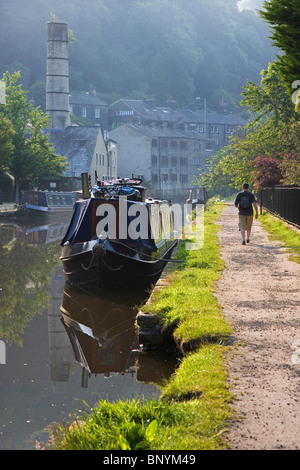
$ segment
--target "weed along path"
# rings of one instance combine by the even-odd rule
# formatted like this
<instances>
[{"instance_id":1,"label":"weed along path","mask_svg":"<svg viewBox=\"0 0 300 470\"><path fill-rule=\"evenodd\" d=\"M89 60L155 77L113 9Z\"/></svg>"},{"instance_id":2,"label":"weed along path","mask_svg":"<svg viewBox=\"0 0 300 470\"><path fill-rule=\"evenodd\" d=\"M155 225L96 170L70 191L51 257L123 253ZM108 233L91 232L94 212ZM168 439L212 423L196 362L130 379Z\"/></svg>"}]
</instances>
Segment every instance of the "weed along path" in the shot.
<instances>
[{"instance_id":1,"label":"weed along path","mask_svg":"<svg viewBox=\"0 0 300 470\"><path fill-rule=\"evenodd\" d=\"M222 248L221 255L227 265L218 283L216 295L226 318L233 328L233 345L227 356L227 365L229 386L235 398L233 406L237 414L237 419L229 430L228 437L229 445L232 450L300 450L300 423L300 265L288 259L288 254L280 241L270 241L267 233L262 227L259 220L254 221L250 244L242 247L240 234L237 228L237 210L231 202L226 207L219 220L220 226L219 241Z\"/></svg>"}]
</instances>

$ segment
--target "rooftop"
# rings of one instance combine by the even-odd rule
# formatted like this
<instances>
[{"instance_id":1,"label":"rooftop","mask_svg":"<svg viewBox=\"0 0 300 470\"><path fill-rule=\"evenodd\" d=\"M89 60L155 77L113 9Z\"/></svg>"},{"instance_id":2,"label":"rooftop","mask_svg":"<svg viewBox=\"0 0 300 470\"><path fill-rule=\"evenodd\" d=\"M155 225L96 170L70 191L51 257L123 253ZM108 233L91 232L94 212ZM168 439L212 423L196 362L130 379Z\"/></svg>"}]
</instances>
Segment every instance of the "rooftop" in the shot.
<instances>
[{"instance_id":1,"label":"rooftop","mask_svg":"<svg viewBox=\"0 0 300 470\"><path fill-rule=\"evenodd\" d=\"M147 119L147 118L156 121L169 121L173 122L198 123L202 123L205 121L209 124L219 124L239 126L244 126L248 123L244 119L237 115L205 112L204 109L194 111L190 109L183 108L174 110L169 107L160 107L152 106L148 101L140 100L120 99L111 105L110 108L119 109L126 107L132 110L137 114Z\"/></svg>"},{"instance_id":2,"label":"rooftop","mask_svg":"<svg viewBox=\"0 0 300 470\"><path fill-rule=\"evenodd\" d=\"M99 133L102 130L98 127L70 126L63 130L49 130L50 137L49 139L55 149L56 154L66 157L69 162L69 167L64 171L64 176L69 177L80 177L82 173L89 170Z\"/></svg>"}]
</instances>

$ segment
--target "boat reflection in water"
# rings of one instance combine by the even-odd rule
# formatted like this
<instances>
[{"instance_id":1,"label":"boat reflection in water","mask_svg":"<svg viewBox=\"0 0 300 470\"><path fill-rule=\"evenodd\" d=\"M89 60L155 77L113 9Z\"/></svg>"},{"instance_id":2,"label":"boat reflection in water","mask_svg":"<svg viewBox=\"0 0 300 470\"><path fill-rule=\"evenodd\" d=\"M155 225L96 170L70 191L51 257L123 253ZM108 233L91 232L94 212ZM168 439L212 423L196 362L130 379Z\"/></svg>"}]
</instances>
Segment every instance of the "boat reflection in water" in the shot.
<instances>
[{"instance_id":1,"label":"boat reflection in water","mask_svg":"<svg viewBox=\"0 0 300 470\"><path fill-rule=\"evenodd\" d=\"M19 223L7 220L0 224L0 257L1 261L0 278L0 343L5 345L5 364L0 364L0 450L34 450L36 441L47 442L50 435L44 429L54 422L69 421L80 400L92 407L100 398L111 402L136 397L154 398L160 394L157 379L160 365L145 366L146 359L138 349L138 340L135 334L135 320L138 307L147 297L144 292L115 290L113 295L108 291L90 291L65 285L65 277L59 260L61 235L67 228L56 223L41 225L40 221ZM75 364L71 343L74 347L78 358L84 365ZM147 372L147 380L140 376L143 370ZM105 379L110 373L111 379Z\"/></svg>"},{"instance_id":2,"label":"boat reflection in water","mask_svg":"<svg viewBox=\"0 0 300 470\"><path fill-rule=\"evenodd\" d=\"M143 300L143 292L136 292L124 291L119 293L116 301L116 292L97 290L91 291L81 288L77 288L66 283L61 307L62 321L68 334L73 350L76 361L82 365L82 386L87 386L89 374L103 374L108 377L111 373L123 373L134 372L138 346L135 328L135 320L138 306Z\"/></svg>"},{"instance_id":3,"label":"boat reflection in water","mask_svg":"<svg viewBox=\"0 0 300 470\"><path fill-rule=\"evenodd\" d=\"M23 229L19 226L19 238L21 243L32 244L47 244L54 243L60 241L63 234L67 227L69 222L63 223L54 223L27 227Z\"/></svg>"},{"instance_id":4,"label":"boat reflection in water","mask_svg":"<svg viewBox=\"0 0 300 470\"><path fill-rule=\"evenodd\" d=\"M140 352L136 324L136 317L139 307L146 299L148 295L145 291L120 290L116 296L116 289L108 290L90 290L65 284L63 298L61 307L62 321L70 340L76 362L80 364L82 368L81 387L87 387L89 379L92 375L102 374L106 377L115 374L137 373L137 379L142 382L151 383L161 382L161 378L169 377L174 371L176 361L174 357L170 360L162 359L155 355L152 367L153 358Z\"/></svg>"}]
</instances>

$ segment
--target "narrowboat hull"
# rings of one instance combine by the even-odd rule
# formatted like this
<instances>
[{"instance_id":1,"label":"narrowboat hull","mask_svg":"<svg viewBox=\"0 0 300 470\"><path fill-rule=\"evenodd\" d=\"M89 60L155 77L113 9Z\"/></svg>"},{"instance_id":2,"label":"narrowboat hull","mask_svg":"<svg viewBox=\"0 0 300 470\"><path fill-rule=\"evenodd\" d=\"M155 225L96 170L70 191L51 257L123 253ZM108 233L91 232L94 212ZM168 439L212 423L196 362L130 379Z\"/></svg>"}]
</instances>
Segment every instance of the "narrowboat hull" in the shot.
<instances>
[{"instance_id":1,"label":"narrowboat hull","mask_svg":"<svg viewBox=\"0 0 300 470\"><path fill-rule=\"evenodd\" d=\"M171 223L162 224L161 220L172 219L157 202L134 201L126 200L121 201L117 198L112 198L108 201L101 198L90 198L76 202L73 215L64 238L61 243L62 247L61 260L66 281L72 285L79 286L85 286L92 285L100 287L134 287L147 289L156 283L170 258L177 243L177 239ZM143 226L143 236L130 236L131 229L138 225ZM113 222L107 231L102 229L109 226L109 222ZM144 214L140 220L135 214ZM162 231L162 226L167 226L167 230ZM107 219L109 212L112 217Z\"/></svg>"},{"instance_id":2,"label":"narrowboat hull","mask_svg":"<svg viewBox=\"0 0 300 470\"><path fill-rule=\"evenodd\" d=\"M150 254L142 253L135 249L111 240L102 241L96 240L64 246L62 252L61 259L65 276L65 280L72 285L77 286L93 286L111 288L130 288L134 287L142 289L148 289L157 282L161 275L163 270L170 259L173 251L177 244L175 239L167 241L161 250L159 259Z\"/></svg>"}]
</instances>

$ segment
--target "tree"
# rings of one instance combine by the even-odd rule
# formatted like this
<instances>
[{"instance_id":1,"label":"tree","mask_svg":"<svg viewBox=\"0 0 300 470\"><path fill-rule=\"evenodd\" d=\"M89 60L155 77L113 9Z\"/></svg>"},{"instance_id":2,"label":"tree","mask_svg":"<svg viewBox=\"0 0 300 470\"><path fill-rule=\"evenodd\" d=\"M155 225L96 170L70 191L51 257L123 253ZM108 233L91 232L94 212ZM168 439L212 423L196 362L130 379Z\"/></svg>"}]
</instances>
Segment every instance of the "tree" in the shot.
<instances>
[{"instance_id":1,"label":"tree","mask_svg":"<svg viewBox=\"0 0 300 470\"><path fill-rule=\"evenodd\" d=\"M292 117L297 117L295 111L292 101L285 87L279 72L278 62L274 61L273 63L269 64L268 68L261 71L261 83L258 85L248 80L243 87L241 105L248 108L248 111L253 114L254 118L251 123L262 121L265 117L272 120L275 126L280 122L288 123Z\"/></svg>"},{"instance_id":2,"label":"tree","mask_svg":"<svg viewBox=\"0 0 300 470\"><path fill-rule=\"evenodd\" d=\"M281 176L283 184L289 184L292 174L287 168L291 167L296 168L298 160L295 156L300 154L300 124L299 115L295 111L294 106L279 74L277 63L269 64L268 69L261 72L262 77L260 85L248 81L243 88L241 105L246 106L253 117L248 126L232 138L230 144L221 151L219 160L210 170L206 178L212 188L216 188L218 177L222 183L227 176L231 185L238 189L245 180L259 187L279 183ZM294 171L294 183L298 182L297 177L298 172ZM275 158L278 164L275 172ZM291 156L283 158L284 153Z\"/></svg>"},{"instance_id":3,"label":"tree","mask_svg":"<svg viewBox=\"0 0 300 470\"><path fill-rule=\"evenodd\" d=\"M0 115L0 175L10 169L11 162L15 147L14 148L13 140L15 133L11 122L6 118Z\"/></svg>"},{"instance_id":4,"label":"tree","mask_svg":"<svg viewBox=\"0 0 300 470\"><path fill-rule=\"evenodd\" d=\"M224 196L228 196L230 186L232 186L232 176L226 170L225 159L226 161L226 153L225 149L222 149L219 151L210 158L210 166L209 171L205 170L200 170L200 174L195 180L194 184L198 186L205 187L210 194L214 195L216 194Z\"/></svg>"},{"instance_id":5,"label":"tree","mask_svg":"<svg viewBox=\"0 0 300 470\"><path fill-rule=\"evenodd\" d=\"M280 168L280 160L275 158L267 157L261 155L255 159L254 163L255 173L255 185L256 189L263 189L272 187L277 184L279 184L282 178L282 174Z\"/></svg>"},{"instance_id":6,"label":"tree","mask_svg":"<svg viewBox=\"0 0 300 470\"><path fill-rule=\"evenodd\" d=\"M282 173L284 183L288 185L300 185L300 153L296 154L288 152L282 155L282 160L280 163L280 169Z\"/></svg>"},{"instance_id":7,"label":"tree","mask_svg":"<svg viewBox=\"0 0 300 470\"><path fill-rule=\"evenodd\" d=\"M27 99L27 93L17 83L20 77L20 71L11 75L7 72L2 76L6 87L6 104L0 106L0 117L5 119L11 122L14 132L12 138L13 147L8 168L9 171L15 179L15 189L16 201L18 200L19 186L21 180L29 180L32 185L36 183L37 179L44 176L48 177L61 175L66 167L67 163L64 157L55 154L54 148L49 141L49 134L43 131L49 127L49 117L41 111L39 107L35 108L32 105Z\"/></svg>"},{"instance_id":8,"label":"tree","mask_svg":"<svg viewBox=\"0 0 300 470\"><path fill-rule=\"evenodd\" d=\"M271 38L273 39L274 45L283 51L283 55L278 55L278 64L283 81L291 94L292 83L300 77L300 52L299 48L300 32L299 28L300 14L300 2L293 0L269 0L264 2L263 8L260 12L260 15L270 24L273 31Z\"/></svg>"}]
</instances>

